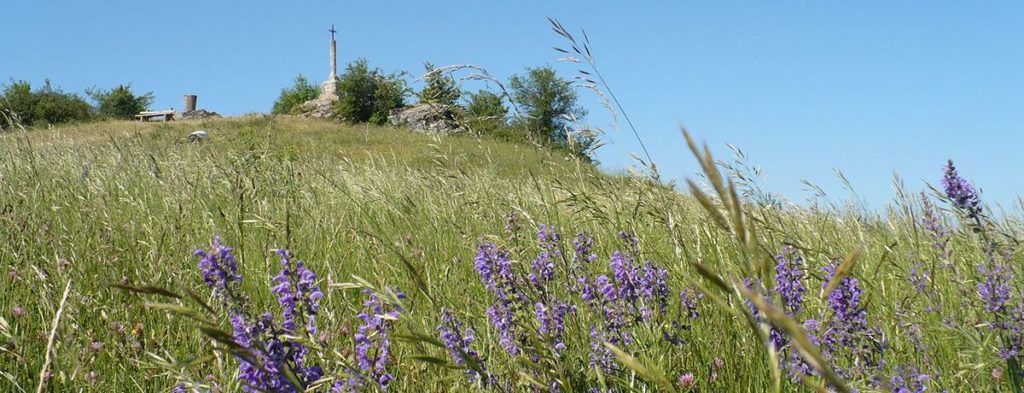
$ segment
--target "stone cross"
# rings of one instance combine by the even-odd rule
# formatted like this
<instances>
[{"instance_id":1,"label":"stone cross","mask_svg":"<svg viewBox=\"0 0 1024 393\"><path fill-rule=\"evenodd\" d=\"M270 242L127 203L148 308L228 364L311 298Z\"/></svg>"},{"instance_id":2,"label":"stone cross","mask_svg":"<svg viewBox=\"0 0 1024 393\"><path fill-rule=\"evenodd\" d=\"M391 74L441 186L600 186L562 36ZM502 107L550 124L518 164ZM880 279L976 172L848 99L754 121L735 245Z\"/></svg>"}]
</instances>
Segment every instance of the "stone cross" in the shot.
<instances>
[{"instance_id":1,"label":"stone cross","mask_svg":"<svg viewBox=\"0 0 1024 393\"><path fill-rule=\"evenodd\" d=\"M331 33L330 50L330 71L328 81L333 81L337 78L336 55L336 46L335 35L336 31L333 24L329 32Z\"/></svg>"}]
</instances>

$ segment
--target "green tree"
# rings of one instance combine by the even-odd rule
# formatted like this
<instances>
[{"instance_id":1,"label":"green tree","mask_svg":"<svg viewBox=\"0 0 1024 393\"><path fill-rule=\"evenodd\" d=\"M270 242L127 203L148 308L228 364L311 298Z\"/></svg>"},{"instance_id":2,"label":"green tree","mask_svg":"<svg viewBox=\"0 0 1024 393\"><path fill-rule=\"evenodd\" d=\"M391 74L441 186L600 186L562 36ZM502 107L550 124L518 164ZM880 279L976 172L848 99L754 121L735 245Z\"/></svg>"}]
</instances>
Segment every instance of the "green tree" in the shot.
<instances>
[{"instance_id":1,"label":"green tree","mask_svg":"<svg viewBox=\"0 0 1024 393\"><path fill-rule=\"evenodd\" d=\"M147 110L154 100L153 92L148 92L142 95L137 96L132 92L130 85L120 85L110 90L87 89L85 93L97 103L97 111L99 116L104 118L127 119L131 119L140 112Z\"/></svg>"},{"instance_id":2,"label":"green tree","mask_svg":"<svg viewBox=\"0 0 1024 393\"><path fill-rule=\"evenodd\" d=\"M77 94L71 93L67 93L58 88L53 87L48 79L42 88L33 93L37 98L36 104L33 117L35 123L44 122L48 124L55 124L67 122L90 120L92 113L92 108L87 101Z\"/></svg>"},{"instance_id":3,"label":"green tree","mask_svg":"<svg viewBox=\"0 0 1024 393\"><path fill-rule=\"evenodd\" d=\"M5 84L3 91L3 95L0 99L0 119L0 129L5 129L12 126L13 117L18 118L23 125L30 125L34 119L34 109L38 100L32 91L30 82L24 81L17 81L11 80L10 84Z\"/></svg>"},{"instance_id":4,"label":"green tree","mask_svg":"<svg viewBox=\"0 0 1024 393\"><path fill-rule=\"evenodd\" d=\"M72 121L83 121L92 118L92 107L79 95L65 92L52 86L49 80L46 80L44 86L32 92L30 82L20 81L12 83L4 87L4 96L0 98L0 111L16 114L23 125L55 124ZM6 128L11 126L6 119L0 123L0 127Z\"/></svg>"},{"instance_id":5,"label":"green tree","mask_svg":"<svg viewBox=\"0 0 1024 393\"><path fill-rule=\"evenodd\" d=\"M508 108L504 105L502 96L487 90L481 90L474 94L470 94L470 100L464 112L465 113L463 122L473 131L482 134L492 134L507 127L507 122Z\"/></svg>"},{"instance_id":6,"label":"green tree","mask_svg":"<svg viewBox=\"0 0 1024 393\"><path fill-rule=\"evenodd\" d=\"M289 114L297 107L303 103L314 99L318 97L320 90L318 87L310 83L303 75L299 74L295 79L292 87L283 89L280 94L272 109L272 114Z\"/></svg>"},{"instance_id":7,"label":"green tree","mask_svg":"<svg viewBox=\"0 0 1024 393\"><path fill-rule=\"evenodd\" d=\"M335 111L334 116L346 122L351 123L371 122L375 124L384 124L387 120L391 110L404 106L404 99L408 91L406 84L397 74L385 75L378 69L371 69L365 59L359 59L347 65L344 73L339 79L337 88L338 100L335 105Z\"/></svg>"},{"instance_id":8,"label":"green tree","mask_svg":"<svg viewBox=\"0 0 1024 393\"><path fill-rule=\"evenodd\" d=\"M528 68L526 76L516 75L510 79L510 87L513 99L522 113L516 121L535 137L558 144L565 144L568 138L571 119L581 120L586 114L586 110L577 104L577 95L569 81L559 78L551 67Z\"/></svg>"},{"instance_id":9,"label":"green tree","mask_svg":"<svg viewBox=\"0 0 1024 393\"><path fill-rule=\"evenodd\" d=\"M454 106L456 102L461 97L462 93L456 81L450 74L446 74L436 69L430 62L424 64L426 72L425 77L426 86L420 92L418 96L421 103L427 103L438 104L446 106Z\"/></svg>"}]
</instances>

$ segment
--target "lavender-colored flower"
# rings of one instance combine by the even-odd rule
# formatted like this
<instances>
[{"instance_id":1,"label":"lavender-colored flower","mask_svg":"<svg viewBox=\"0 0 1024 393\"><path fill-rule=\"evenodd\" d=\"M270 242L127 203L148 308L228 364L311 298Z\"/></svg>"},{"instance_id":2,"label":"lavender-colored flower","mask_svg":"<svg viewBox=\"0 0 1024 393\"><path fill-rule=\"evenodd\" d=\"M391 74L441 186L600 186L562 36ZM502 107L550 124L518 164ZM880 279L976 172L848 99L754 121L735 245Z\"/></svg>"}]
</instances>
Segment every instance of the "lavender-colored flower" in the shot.
<instances>
[{"instance_id":1,"label":"lavender-colored flower","mask_svg":"<svg viewBox=\"0 0 1024 393\"><path fill-rule=\"evenodd\" d=\"M980 198L970 183L961 177L954 165L952 160L949 160L945 168L943 182L946 194L956 207L966 212L969 218L977 219L981 212Z\"/></svg>"},{"instance_id":2,"label":"lavender-colored flower","mask_svg":"<svg viewBox=\"0 0 1024 393\"><path fill-rule=\"evenodd\" d=\"M897 367L897 374L890 378L888 389L892 392L897 393L924 393L927 389L927 383L930 379L929 375L920 373L916 368L907 368Z\"/></svg>"},{"instance_id":3,"label":"lavender-colored flower","mask_svg":"<svg viewBox=\"0 0 1024 393\"><path fill-rule=\"evenodd\" d=\"M215 237L210 252L199 250L194 254L202 258L199 265L204 281L227 306L235 343L245 350L239 352L239 369L238 378L244 391L300 392L324 375L320 366L306 364L305 357L309 350L303 343L292 338L296 333L295 321L305 316L309 335L315 333L314 319L322 293L314 284L316 276L299 261L293 267L286 250L278 251L282 258L282 271L274 280L277 284L273 289L283 307L284 322L282 326L277 325L272 314L264 313L258 318L250 319L244 299L233 294L243 277L237 273L237 265L229 247L220 244L220 239ZM293 375L298 381L293 380L289 375Z\"/></svg>"},{"instance_id":4,"label":"lavender-colored flower","mask_svg":"<svg viewBox=\"0 0 1024 393\"><path fill-rule=\"evenodd\" d=\"M220 236L214 236L212 243L212 247L210 251L206 251L201 249L194 252L194 255L201 257L198 266L202 274L205 284L209 287L213 289L215 295L220 298L224 302L228 302L232 291L243 278L238 272L237 264L235 258L232 253L232 248L220 244Z\"/></svg>"},{"instance_id":5,"label":"lavender-colored flower","mask_svg":"<svg viewBox=\"0 0 1024 393\"><path fill-rule=\"evenodd\" d=\"M982 263L977 266L982 279L977 286L977 291L983 302L986 310L994 314L1001 314L1007 310L1012 288L1010 284L1014 278L1014 274L1010 268L1002 262L998 261L993 252L989 252L987 263Z\"/></svg>"},{"instance_id":6,"label":"lavender-colored flower","mask_svg":"<svg viewBox=\"0 0 1024 393\"><path fill-rule=\"evenodd\" d=\"M472 349L471 345L475 338L474 332L470 328L465 327L464 331L460 332L463 328L463 324L459 321L446 309L442 308L442 322L437 327L442 341L456 365L465 366L469 363L465 360L468 358L482 369L486 373L484 365L477 352ZM480 377L480 373L472 368L466 367L467 378L470 383L474 382ZM487 384L487 379L483 382Z\"/></svg>"},{"instance_id":7,"label":"lavender-colored flower","mask_svg":"<svg viewBox=\"0 0 1024 393\"><path fill-rule=\"evenodd\" d=\"M272 292L278 296L278 300L283 309L284 321L282 325L288 332L296 332L296 318L306 317L306 328L310 336L316 335L315 317L319 309L319 301L324 295L315 283L316 275L306 267L301 260L295 261L293 266L291 256L287 250L281 249L276 251L280 257L281 269L278 275L273 278L277 285L273 287Z\"/></svg>"},{"instance_id":8,"label":"lavender-colored flower","mask_svg":"<svg viewBox=\"0 0 1024 393\"><path fill-rule=\"evenodd\" d=\"M928 232L933 242L933 247L941 252L944 258L949 258L949 251L947 247L950 237L949 230L945 227L941 221L941 217L925 193L921 192L920 196L922 203L922 217L921 221L923 225Z\"/></svg>"},{"instance_id":9,"label":"lavender-colored flower","mask_svg":"<svg viewBox=\"0 0 1024 393\"><path fill-rule=\"evenodd\" d=\"M690 320L696 320L699 316L699 304L705 295L698 289L693 287L684 288L680 293L680 303L683 313L688 316Z\"/></svg>"},{"instance_id":10,"label":"lavender-colored flower","mask_svg":"<svg viewBox=\"0 0 1024 393\"><path fill-rule=\"evenodd\" d=\"M857 279L851 276L847 276L842 279L837 287L829 294L828 303L834 317L829 321L828 328L824 334L824 344L832 351L842 348L852 348L856 347L861 336L868 331L867 312L861 304L862 290ZM822 287L832 280L836 270L836 266L827 266L823 269L827 275Z\"/></svg>"},{"instance_id":11,"label":"lavender-colored flower","mask_svg":"<svg viewBox=\"0 0 1024 393\"><path fill-rule=\"evenodd\" d=\"M566 348L562 338L565 329L564 320L567 314L576 312L575 306L565 303L558 303L553 307L549 307L540 301L535 304L535 313L538 323L538 331L540 334L550 338L553 342L553 348L556 355Z\"/></svg>"},{"instance_id":12,"label":"lavender-colored flower","mask_svg":"<svg viewBox=\"0 0 1024 393\"><path fill-rule=\"evenodd\" d=\"M610 350L604 344L605 341L613 344L617 344L617 337L604 335L596 326L592 326L590 332L590 341L591 351L589 355L591 367L600 370L605 373L612 373L616 368L614 357Z\"/></svg>"},{"instance_id":13,"label":"lavender-colored flower","mask_svg":"<svg viewBox=\"0 0 1024 393\"><path fill-rule=\"evenodd\" d=\"M560 251L557 246L560 241L560 237L555 227L549 227L543 224L539 226L538 237L542 250L532 263L528 278L535 289L543 294L547 291L546 284L553 279L555 271L554 260L560 256Z\"/></svg>"},{"instance_id":14,"label":"lavender-colored flower","mask_svg":"<svg viewBox=\"0 0 1024 393\"><path fill-rule=\"evenodd\" d=\"M365 289L364 294L368 297L364 304L364 310L356 316L363 321L354 336L356 343L356 361L360 371L364 377L375 382L382 390L386 390L389 382L393 380L393 376L387 372L386 368L389 362L390 341L388 337L388 330L389 320L398 319L401 309L398 305L385 303L375 294L371 291Z\"/></svg>"},{"instance_id":15,"label":"lavender-colored flower","mask_svg":"<svg viewBox=\"0 0 1024 393\"><path fill-rule=\"evenodd\" d=\"M790 351L790 364L788 370L789 376L795 380L799 379L799 375L806 375L811 376L815 375L815 371L812 365L806 361L799 351ZM820 330L820 323L814 319L809 319L803 323L803 328L810 342L816 347L821 344L818 334Z\"/></svg>"},{"instance_id":16,"label":"lavender-colored flower","mask_svg":"<svg viewBox=\"0 0 1024 393\"><path fill-rule=\"evenodd\" d=\"M797 249L791 246L785 246L782 250L780 254L775 257L777 262L776 268L776 284L774 290L779 296L783 310L788 316L793 317L797 316L801 312L803 301L803 295L806 290L803 282L804 274L803 270L804 264L803 258L798 254Z\"/></svg>"},{"instance_id":17,"label":"lavender-colored flower","mask_svg":"<svg viewBox=\"0 0 1024 393\"><path fill-rule=\"evenodd\" d=\"M488 318L499 334L499 343L509 354L514 356L519 354L520 350L518 345L519 337L514 327L514 314L510 307L507 303L499 302L488 308L487 312Z\"/></svg>"},{"instance_id":18,"label":"lavender-colored flower","mask_svg":"<svg viewBox=\"0 0 1024 393\"><path fill-rule=\"evenodd\" d=\"M12 315L16 318L17 318L21 317L24 313L24 309L20 306L15 306L12 310Z\"/></svg>"},{"instance_id":19,"label":"lavender-colored flower","mask_svg":"<svg viewBox=\"0 0 1024 393\"><path fill-rule=\"evenodd\" d=\"M509 301L518 295L518 287L516 278L512 268L512 264L507 251L498 247L493 243L480 244L474 263L475 267L487 289L502 301Z\"/></svg>"}]
</instances>

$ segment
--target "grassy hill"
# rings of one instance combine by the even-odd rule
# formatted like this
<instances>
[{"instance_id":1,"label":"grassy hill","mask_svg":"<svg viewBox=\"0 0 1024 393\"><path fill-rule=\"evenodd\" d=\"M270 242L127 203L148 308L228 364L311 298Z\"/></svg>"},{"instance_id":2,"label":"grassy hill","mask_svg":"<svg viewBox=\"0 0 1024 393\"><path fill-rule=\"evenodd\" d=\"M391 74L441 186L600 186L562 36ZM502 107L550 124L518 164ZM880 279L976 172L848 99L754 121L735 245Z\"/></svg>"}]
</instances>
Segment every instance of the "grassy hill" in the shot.
<instances>
[{"instance_id":1,"label":"grassy hill","mask_svg":"<svg viewBox=\"0 0 1024 393\"><path fill-rule=\"evenodd\" d=\"M1006 389L1008 377L991 376L1007 366L998 355L998 335L976 326L989 322L975 292L975 265L986 257L974 236L947 211L940 222L957 234L940 248L921 221L920 200L907 196L879 216L824 209L746 205L747 223L764 249L753 255L692 198L644 177L610 176L566 155L529 146L469 137L434 137L386 128L341 125L305 119L251 118L163 124L119 122L94 123L0 135L0 268L8 273L0 283L0 391L32 391L37 387L49 344L53 358L46 377L49 391L167 391L181 383L195 383L238 391L238 360L210 349L219 345L195 328L202 319L231 332L228 318L204 311L200 301L222 310L205 286L193 250L209 247L214 235L232 247L252 309L279 314L280 306L271 289L280 266L275 250L284 247L316 274L322 297L307 361L323 365L326 385L346 370L357 369L359 317L366 296L347 282L399 288L406 294L398 321L390 321L389 391L471 391L485 388L523 390L533 383L572 392L605 385L620 391L661 389L653 375L663 373L675 388L721 391L799 390L800 383L785 366L798 352L788 343L775 362L752 326L769 338L770 329L742 317L745 306L736 288L722 292L697 272L696 262L723 279L773 278L776 261L763 262L761 254L778 254L787 243L800 247L806 301L794 318L820 339L838 318L821 291L828 278L822 267L834 265L860 246L864 250L841 290L863 289L861 302L868 324L855 345L826 354L851 385L868 390L893 388L895 375L910 381L924 373L931 389ZM609 372L594 371L591 327L604 325L608 316L578 300L558 336L527 319L534 309L516 311L523 356L510 355L486 313L495 302L474 266L479 244L493 242L508 250L514 270L525 275L546 250L556 263L551 289L519 288L532 298L572 300L574 241L578 232L592 235L596 260L582 268L585 276L610 275L614 251L631 249L620 240L620 230L637 235L639 256L666 270L667 299L663 310L648 296L632 306L657 314L636 325L620 346L647 365L650 376L626 365ZM443 307L476 332L472 347L496 382L467 382L465 366L455 366L436 341ZM114 283L168 288L185 298L170 299L112 288ZM541 224L555 226L562 237L552 249L536 239ZM48 338L66 286L70 289L51 345ZM194 129L209 130L210 138L198 144L184 141ZM679 293L696 294L704 294L694 308ZM196 310L192 318L171 312L176 306ZM1017 234L1020 226L1004 221L1002 231ZM803 321L816 318L823 328L815 330ZM679 378L692 373L692 386Z\"/></svg>"}]
</instances>

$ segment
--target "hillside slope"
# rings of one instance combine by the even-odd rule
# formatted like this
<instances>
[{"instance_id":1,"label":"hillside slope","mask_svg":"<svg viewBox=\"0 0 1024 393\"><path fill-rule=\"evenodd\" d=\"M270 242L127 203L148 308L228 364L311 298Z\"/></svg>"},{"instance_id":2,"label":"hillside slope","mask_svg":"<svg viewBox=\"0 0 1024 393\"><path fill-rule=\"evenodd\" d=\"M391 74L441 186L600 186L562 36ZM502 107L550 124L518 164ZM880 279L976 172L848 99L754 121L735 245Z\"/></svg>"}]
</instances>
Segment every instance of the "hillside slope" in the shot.
<instances>
[{"instance_id":1,"label":"hillside slope","mask_svg":"<svg viewBox=\"0 0 1024 393\"><path fill-rule=\"evenodd\" d=\"M604 383L636 387L643 383L627 372L602 376L587 370L593 358L590 328L604 319L580 304L564 328L565 351L540 363L507 355L486 315L491 299L473 263L479 244L492 241L509 250L515 270L528 271L543 246L536 241L540 224L554 225L561 234L559 278L573 260L575 233L592 235L596 261L583 270L606 274L613 251L629 249L618 231L636 233L643 257L664 268L671 297L660 312L666 323L642 328L631 350L671 376L693 374L701 390L764 391L774 385L768 353L737 312L744 305L732 299L717 305L709 298L690 309L681 295L709 282L700 279L691 263L699 263L726 279L757 275L736 242L689 197L644 178L603 174L587 164L545 149L469 137L432 137L399 130L297 119L245 118L164 124L98 123L0 135L0 268L9 273L0 285L0 338L9 343L0 354L0 391L31 391L39 381L49 332L66 283L71 287L54 346L49 388L54 391L166 391L182 381L215 384L225 391L239 390L236 361L228 357L204 358L212 346L189 318L144 305L169 300L115 289L109 284L152 285L184 293L189 289L212 305L192 251L208 247L214 235L233 248L253 309L279 313L276 296L269 291L280 265L274 249L287 248L315 272L324 294L317 319L323 351L350 360L364 295L340 284L364 279L372 285L398 287L408 295L396 331L436 337L440 308L450 310L478 333L474 349L503 384L528 383L519 372L527 366L538 380L576 381L575 390ZM941 328L920 330L922 324L944 320L973 321L971 286L941 285L924 297L907 278L912 270L944 261L915 216L918 203L906 200L881 219L810 209L783 210L753 206L750 213L762 242L780 250L785 243L799 245L807 262L807 315L828 315L828 301L815 297L826 279L822 269L861 245L865 250L853 273L866 287L863 306L884 342L882 375L891 375L907 364L932 373L934 386L962 388L986 376L997 360L990 347L979 347L975 332ZM442 368L414 357L446 358L443 349L396 340L391 350L392 391L471 391L481 387L464 383L465 370ZM947 244L957 257L946 260L955 270L929 270L931 280L949 282L956 271L969 271L983 252L960 236ZM678 345L659 345L672 316L687 315ZM206 129L212 137L198 144L184 141L194 129ZM945 314L919 311L939 298ZM904 316L912 313L919 328L910 335ZM568 297L572 281L551 292ZM229 322L199 313L227 330ZM324 367L342 371L343 365L332 363ZM799 382L783 380L787 391ZM836 363L853 371L854 363Z\"/></svg>"}]
</instances>

